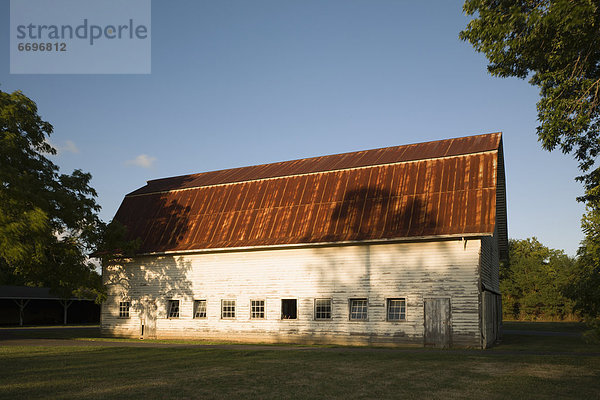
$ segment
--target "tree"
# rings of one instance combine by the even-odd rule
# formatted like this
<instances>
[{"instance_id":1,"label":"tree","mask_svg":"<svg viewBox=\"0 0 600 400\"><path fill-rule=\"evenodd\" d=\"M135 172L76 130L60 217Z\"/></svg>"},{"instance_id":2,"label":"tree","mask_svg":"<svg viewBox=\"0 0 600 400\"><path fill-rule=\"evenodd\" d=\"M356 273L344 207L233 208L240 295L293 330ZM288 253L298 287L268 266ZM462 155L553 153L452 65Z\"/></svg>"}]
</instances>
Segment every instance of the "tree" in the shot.
<instances>
[{"instance_id":1,"label":"tree","mask_svg":"<svg viewBox=\"0 0 600 400\"><path fill-rule=\"evenodd\" d=\"M575 260L569 257L561 250L549 249L534 237L523 240L509 240L509 255L510 263L502 268L500 276L500 286L503 297L503 309L505 317L519 319L556 319L561 320L573 314L574 302L562 294L563 289L567 285L575 267Z\"/></svg>"},{"instance_id":2,"label":"tree","mask_svg":"<svg viewBox=\"0 0 600 400\"><path fill-rule=\"evenodd\" d=\"M95 252L95 256L101 259L101 263L103 267L117 264L121 264L136 254L141 244L141 239L138 237L131 239L127 229L124 225L114 220L107 224L104 228Z\"/></svg>"},{"instance_id":3,"label":"tree","mask_svg":"<svg viewBox=\"0 0 600 400\"><path fill-rule=\"evenodd\" d=\"M459 35L460 39L470 42L478 52L484 53L489 61L488 70L493 76L529 78L529 82L540 89L541 98L537 105L539 124L537 134L543 148L550 151L559 148L565 153L572 153L578 161L582 175L577 179L584 183L586 192L579 200L600 203L600 170L595 167L595 160L600 152L600 6L596 0L466 0L463 7L466 15L477 15Z\"/></svg>"},{"instance_id":4,"label":"tree","mask_svg":"<svg viewBox=\"0 0 600 400\"><path fill-rule=\"evenodd\" d=\"M0 91L0 279L7 283L17 283L35 286L48 286L55 293L65 298L73 295L94 294L99 301L103 292L100 278L87 256L95 247L102 235L104 225L97 215L100 208L95 199L97 193L90 185L91 175L78 170L69 175L59 173L59 168L45 156L56 154L56 150L47 141L53 130L52 124L42 120L37 113L37 107L34 102L19 91L10 94Z\"/></svg>"},{"instance_id":5,"label":"tree","mask_svg":"<svg viewBox=\"0 0 600 400\"><path fill-rule=\"evenodd\" d=\"M600 341L600 210L597 208L589 208L582 220L582 225L585 236L578 251L577 267L573 272L569 278L569 282L564 289L564 294L574 301L574 307L585 319L588 324L592 329L586 334L595 341Z\"/></svg>"},{"instance_id":6,"label":"tree","mask_svg":"<svg viewBox=\"0 0 600 400\"><path fill-rule=\"evenodd\" d=\"M540 89L540 99L537 105L539 125L536 131L543 148L549 151L559 148L564 154L572 154L578 162L581 175L576 179L584 183L585 193L577 199L587 203L588 210L582 225L586 236L578 255L579 270L573 276L573 286L564 292L576 302L578 310L585 315L600 337L600 317L596 310L600 309L600 293L592 288L598 287L600 266L600 241L594 233L600 231L600 169L596 165L596 158L600 153L600 5L597 0L466 0L463 9L467 15L475 16L459 35L460 39L470 42L478 52L484 53L489 61L488 70L493 76L529 78L529 82Z\"/></svg>"}]
</instances>

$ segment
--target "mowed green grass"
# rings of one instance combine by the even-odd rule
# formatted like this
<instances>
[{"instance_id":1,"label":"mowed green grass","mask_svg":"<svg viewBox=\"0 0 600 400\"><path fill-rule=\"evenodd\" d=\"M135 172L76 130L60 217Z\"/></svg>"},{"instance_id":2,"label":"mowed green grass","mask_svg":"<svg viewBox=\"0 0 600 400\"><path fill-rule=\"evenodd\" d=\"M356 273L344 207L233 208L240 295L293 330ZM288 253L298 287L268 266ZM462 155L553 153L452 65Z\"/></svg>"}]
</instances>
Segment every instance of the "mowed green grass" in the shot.
<instances>
[{"instance_id":1,"label":"mowed green grass","mask_svg":"<svg viewBox=\"0 0 600 400\"><path fill-rule=\"evenodd\" d=\"M577 399L598 399L600 394L600 346L584 344L580 338L507 335L504 343L491 350L452 350L448 351L405 349L347 348L319 348L301 349L279 347L255 349L251 347L223 349L201 347L147 348L123 347L117 342L111 347L84 346L80 347L0 347L0 399L221 399L240 398L269 399L382 399L413 398L448 399L458 398L523 399L568 398ZM547 355L531 354L552 348ZM580 352L576 354L566 354L562 352Z\"/></svg>"}]
</instances>

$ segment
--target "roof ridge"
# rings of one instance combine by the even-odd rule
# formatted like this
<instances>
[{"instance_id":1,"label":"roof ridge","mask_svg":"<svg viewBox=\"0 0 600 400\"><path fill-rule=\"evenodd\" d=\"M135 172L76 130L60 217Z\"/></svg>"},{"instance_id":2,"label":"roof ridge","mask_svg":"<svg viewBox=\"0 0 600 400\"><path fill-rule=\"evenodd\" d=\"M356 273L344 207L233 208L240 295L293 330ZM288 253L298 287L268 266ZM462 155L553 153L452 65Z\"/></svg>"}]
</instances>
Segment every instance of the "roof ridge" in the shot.
<instances>
[{"instance_id":1,"label":"roof ridge","mask_svg":"<svg viewBox=\"0 0 600 400\"><path fill-rule=\"evenodd\" d=\"M140 196L157 194L196 189L239 184L266 180L283 179L293 177L320 174L334 173L344 171L362 169L382 167L408 163L422 162L443 159L490 153L495 150L484 151L462 154L444 156L410 160L381 164L376 164L344 168L300 173L272 176L273 177L256 178L219 183L168 189L142 193L137 193L133 192L126 195L126 197Z\"/></svg>"},{"instance_id":2,"label":"roof ridge","mask_svg":"<svg viewBox=\"0 0 600 400\"><path fill-rule=\"evenodd\" d=\"M249 165L215 170L206 171L195 173L178 175L174 176L152 179L148 180L147 183L156 182L178 178L202 175L203 174L234 170L246 168L260 167L275 164L296 162L297 161L303 161L327 157L332 157L360 153L404 147L423 145L434 143L469 138L474 138L482 136L501 135L503 132L492 132L490 133L465 136L445 139L435 140L424 142L417 142L403 145L389 146L363 150L359 150L347 152L328 154L323 155L300 158L289 160L284 160L267 163ZM423 160L434 158L441 158L439 157L431 157L427 158L423 158ZM463 154L469 154L467 151ZM287 175L281 175L282 177Z\"/></svg>"},{"instance_id":3,"label":"roof ridge","mask_svg":"<svg viewBox=\"0 0 600 400\"><path fill-rule=\"evenodd\" d=\"M148 180L146 185L126 195L147 194L230 183L243 182L271 178L275 178L321 172L333 171L403 162L424 160L478 153L497 149L501 140L501 132L483 134L379 148L311 157L238 167ZM480 149L474 143L479 139L494 138L486 143L479 144ZM444 147L436 150L436 145ZM460 141L467 142L460 146Z\"/></svg>"}]
</instances>

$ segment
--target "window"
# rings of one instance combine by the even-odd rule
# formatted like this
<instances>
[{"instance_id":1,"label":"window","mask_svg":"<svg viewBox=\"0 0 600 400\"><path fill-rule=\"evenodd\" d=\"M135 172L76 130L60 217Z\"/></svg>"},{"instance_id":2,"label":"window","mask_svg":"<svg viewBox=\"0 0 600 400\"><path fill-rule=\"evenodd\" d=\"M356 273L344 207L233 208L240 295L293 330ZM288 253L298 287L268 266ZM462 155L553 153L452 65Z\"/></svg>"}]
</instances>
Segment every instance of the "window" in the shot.
<instances>
[{"instance_id":1,"label":"window","mask_svg":"<svg viewBox=\"0 0 600 400\"><path fill-rule=\"evenodd\" d=\"M315 299L315 320L324 320L332 318L332 299Z\"/></svg>"},{"instance_id":2,"label":"window","mask_svg":"<svg viewBox=\"0 0 600 400\"><path fill-rule=\"evenodd\" d=\"M122 318L129 318L130 302L128 301L124 301L126 302L120 302L119 305L119 317Z\"/></svg>"},{"instance_id":3,"label":"window","mask_svg":"<svg viewBox=\"0 0 600 400\"><path fill-rule=\"evenodd\" d=\"M297 299L282 299L281 308L281 318L284 319L297 319Z\"/></svg>"},{"instance_id":4,"label":"window","mask_svg":"<svg viewBox=\"0 0 600 400\"><path fill-rule=\"evenodd\" d=\"M397 298L395 299L387 299L387 321L402 321L406 320L406 298Z\"/></svg>"},{"instance_id":5,"label":"window","mask_svg":"<svg viewBox=\"0 0 600 400\"><path fill-rule=\"evenodd\" d=\"M263 300L251 300L251 311L250 318L253 319L264 319L265 317L265 301Z\"/></svg>"},{"instance_id":6,"label":"window","mask_svg":"<svg viewBox=\"0 0 600 400\"><path fill-rule=\"evenodd\" d=\"M206 300L195 300L194 303L194 318L196 319L200 319L207 318L207 307Z\"/></svg>"},{"instance_id":7,"label":"window","mask_svg":"<svg viewBox=\"0 0 600 400\"><path fill-rule=\"evenodd\" d=\"M367 320L368 312L368 303L367 299L350 299L349 305L350 307L350 320Z\"/></svg>"},{"instance_id":8,"label":"window","mask_svg":"<svg viewBox=\"0 0 600 400\"><path fill-rule=\"evenodd\" d=\"M179 300L169 300L168 303L168 318L179 318Z\"/></svg>"},{"instance_id":9,"label":"window","mask_svg":"<svg viewBox=\"0 0 600 400\"><path fill-rule=\"evenodd\" d=\"M222 307L221 318L224 319L231 319L235 318L236 314L236 300L222 300Z\"/></svg>"}]
</instances>

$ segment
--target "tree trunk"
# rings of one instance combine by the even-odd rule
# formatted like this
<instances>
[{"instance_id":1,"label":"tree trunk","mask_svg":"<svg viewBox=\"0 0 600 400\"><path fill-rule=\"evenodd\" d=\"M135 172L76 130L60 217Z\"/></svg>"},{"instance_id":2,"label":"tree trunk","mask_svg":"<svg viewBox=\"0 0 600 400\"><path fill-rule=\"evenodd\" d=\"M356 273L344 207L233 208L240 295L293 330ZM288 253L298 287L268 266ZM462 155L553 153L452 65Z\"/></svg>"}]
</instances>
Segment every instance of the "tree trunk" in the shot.
<instances>
[{"instance_id":1,"label":"tree trunk","mask_svg":"<svg viewBox=\"0 0 600 400\"><path fill-rule=\"evenodd\" d=\"M24 312L25 307L26 307L30 300L19 299L19 300L14 299L14 302L18 305L19 309L19 325L22 326L23 326L23 322Z\"/></svg>"},{"instance_id":2,"label":"tree trunk","mask_svg":"<svg viewBox=\"0 0 600 400\"><path fill-rule=\"evenodd\" d=\"M67 311L69 307L72 303L74 301L61 300L60 303L62 304L63 308L63 324L66 325L67 325Z\"/></svg>"}]
</instances>

